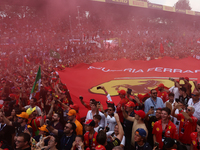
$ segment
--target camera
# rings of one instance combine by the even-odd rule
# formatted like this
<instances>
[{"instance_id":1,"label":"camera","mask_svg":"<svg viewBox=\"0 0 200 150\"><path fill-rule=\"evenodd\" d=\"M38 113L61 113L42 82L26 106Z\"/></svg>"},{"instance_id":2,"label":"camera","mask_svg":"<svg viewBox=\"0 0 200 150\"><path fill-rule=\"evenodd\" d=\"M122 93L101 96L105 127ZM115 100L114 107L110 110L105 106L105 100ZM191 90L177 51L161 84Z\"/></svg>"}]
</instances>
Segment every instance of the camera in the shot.
<instances>
[{"instance_id":1,"label":"camera","mask_svg":"<svg viewBox=\"0 0 200 150\"><path fill-rule=\"evenodd\" d=\"M110 128L108 126L104 127L106 128L106 132L108 132Z\"/></svg>"},{"instance_id":2,"label":"camera","mask_svg":"<svg viewBox=\"0 0 200 150\"><path fill-rule=\"evenodd\" d=\"M166 137L165 136L165 131L162 131L162 142L164 142Z\"/></svg>"},{"instance_id":3,"label":"camera","mask_svg":"<svg viewBox=\"0 0 200 150\"><path fill-rule=\"evenodd\" d=\"M181 131L183 134L185 129L183 127L182 129L181 127Z\"/></svg>"},{"instance_id":4,"label":"camera","mask_svg":"<svg viewBox=\"0 0 200 150\"><path fill-rule=\"evenodd\" d=\"M177 120L175 124L178 125L179 125L179 122Z\"/></svg>"},{"instance_id":5,"label":"camera","mask_svg":"<svg viewBox=\"0 0 200 150\"><path fill-rule=\"evenodd\" d=\"M47 125L50 125L52 123L50 122L52 121L48 120L46 121Z\"/></svg>"},{"instance_id":6,"label":"camera","mask_svg":"<svg viewBox=\"0 0 200 150\"><path fill-rule=\"evenodd\" d=\"M159 143L157 142L155 142L154 145L156 148L155 150L159 150Z\"/></svg>"},{"instance_id":7,"label":"camera","mask_svg":"<svg viewBox=\"0 0 200 150\"><path fill-rule=\"evenodd\" d=\"M101 89L101 86L99 86L98 85L97 90Z\"/></svg>"},{"instance_id":8,"label":"camera","mask_svg":"<svg viewBox=\"0 0 200 150\"><path fill-rule=\"evenodd\" d=\"M81 96L79 96L79 99L83 100L83 97Z\"/></svg>"},{"instance_id":9,"label":"camera","mask_svg":"<svg viewBox=\"0 0 200 150\"><path fill-rule=\"evenodd\" d=\"M180 100L177 98L174 100L178 103Z\"/></svg>"}]
</instances>

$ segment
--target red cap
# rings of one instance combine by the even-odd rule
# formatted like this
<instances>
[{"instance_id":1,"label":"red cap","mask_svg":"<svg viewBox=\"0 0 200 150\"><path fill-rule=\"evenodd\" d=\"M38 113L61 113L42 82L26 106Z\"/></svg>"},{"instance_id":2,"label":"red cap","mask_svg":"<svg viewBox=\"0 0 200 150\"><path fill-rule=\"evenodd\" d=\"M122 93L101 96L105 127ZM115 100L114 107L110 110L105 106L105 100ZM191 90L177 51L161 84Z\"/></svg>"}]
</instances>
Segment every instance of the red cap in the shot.
<instances>
[{"instance_id":1,"label":"red cap","mask_svg":"<svg viewBox=\"0 0 200 150\"><path fill-rule=\"evenodd\" d=\"M117 92L122 95L126 95L126 91L125 90L121 90Z\"/></svg>"},{"instance_id":2,"label":"red cap","mask_svg":"<svg viewBox=\"0 0 200 150\"><path fill-rule=\"evenodd\" d=\"M90 119L86 121L85 124L85 125L94 126L95 126L95 123L93 119Z\"/></svg>"},{"instance_id":3,"label":"red cap","mask_svg":"<svg viewBox=\"0 0 200 150\"><path fill-rule=\"evenodd\" d=\"M189 81L189 77L185 77L186 80Z\"/></svg>"},{"instance_id":4,"label":"red cap","mask_svg":"<svg viewBox=\"0 0 200 150\"><path fill-rule=\"evenodd\" d=\"M139 115L143 120L145 117L145 112L142 110L134 110L135 114Z\"/></svg>"},{"instance_id":5,"label":"red cap","mask_svg":"<svg viewBox=\"0 0 200 150\"><path fill-rule=\"evenodd\" d=\"M70 105L70 108L75 109L77 112L79 110L79 106L76 104L72 104L74 105Z\"/></svg>"},{"instance_id":6,"label":"red cap","mask_svg":"<svg viewBox=\"0 0 200 150\"><path fill-rule=\"evenodd\" d=\"M164 89L164 84L161 83L157 86L159 87L163 87Z\"/></svg>"},{"instance_id":7,"label":"red cap","mask_svg":"<svg viewBox=\"0 0 200 150\"><path fill-rule=\"evenodd\" d=\"M106 148L104 146L100 145L99 145L95 147L95 150L106 150Z\"/></svg>"},{"instance_id":8,"label":"red cap","mask_svg":"<svg viewBox=\"0 0 200 150\"><path fill-rule=\"evenodd\" d=\"M135 107L135 103L131 101L130 101L126 104L125 105L125 106L130 107Z\"/></svg>"}]
</instances>

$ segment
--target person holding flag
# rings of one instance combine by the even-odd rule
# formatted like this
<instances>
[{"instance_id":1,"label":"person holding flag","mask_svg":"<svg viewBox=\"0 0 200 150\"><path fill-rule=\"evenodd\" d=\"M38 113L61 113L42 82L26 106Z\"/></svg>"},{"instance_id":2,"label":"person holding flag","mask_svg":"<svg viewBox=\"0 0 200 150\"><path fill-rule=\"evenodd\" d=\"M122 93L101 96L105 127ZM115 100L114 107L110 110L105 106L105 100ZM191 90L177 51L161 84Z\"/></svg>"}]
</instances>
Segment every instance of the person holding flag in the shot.
<instances>
[{"instance_id":1,"label":"person holding flag","mask_svg":"<svg viewBox=\"0 0 200 150\"><path fill-rule=\"evenodd\" d=\"M41 70L40 65L36 76L36 78L34 84L31 91L30 98L29 99L33 98L31 97L35 97L39 96L39 93L41 85Z\"/></svg>"}]
</instances>

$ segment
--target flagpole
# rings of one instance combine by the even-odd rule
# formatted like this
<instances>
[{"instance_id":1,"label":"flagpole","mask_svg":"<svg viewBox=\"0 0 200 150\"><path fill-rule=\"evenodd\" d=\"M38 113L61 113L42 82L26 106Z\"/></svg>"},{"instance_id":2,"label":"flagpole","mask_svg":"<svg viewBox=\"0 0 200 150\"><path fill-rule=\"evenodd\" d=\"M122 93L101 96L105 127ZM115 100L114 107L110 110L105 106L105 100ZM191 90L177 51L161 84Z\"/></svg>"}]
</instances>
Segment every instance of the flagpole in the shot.
<instances>
[{"instance_id":1,"label":"flagpole","mask_svg":"<svg viewBox=\"0 0 200 150\"><path fill-rule=\"evenodd\" d=\"M25 68L24 65L24 57L26 57L22 55L23 59L22 57L23 61L23 68Z\"/></svg>"}]
</instances>

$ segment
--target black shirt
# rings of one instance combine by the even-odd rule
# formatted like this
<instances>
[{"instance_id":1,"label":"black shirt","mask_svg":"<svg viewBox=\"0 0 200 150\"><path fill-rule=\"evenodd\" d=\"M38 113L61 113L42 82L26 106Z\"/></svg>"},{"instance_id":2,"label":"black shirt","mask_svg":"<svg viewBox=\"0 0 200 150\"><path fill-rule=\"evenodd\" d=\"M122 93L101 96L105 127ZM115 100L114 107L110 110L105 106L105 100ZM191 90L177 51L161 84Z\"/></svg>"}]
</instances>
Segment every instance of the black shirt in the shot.
<instances>
[{"instance_id":1,"label":"black shirt","mask_svg":"<svg viewBox=\"0 0 200 150\"><path fill-rule=\"evenodd\" d=\"M20 133L24 132L26 125L25 126L21 126L21 124L17 122L14 122L13 125L15 127L17 131L16 130L16 135L17 137ZM32 134L33 130L31 130L33 129L28 127L28 129L32 136Z\"/></svg>"},{"instance_id":2,"label":"black shirt","mask_svg":"<svg viewBox=\"0 0 200 150\"><path fill-rule=\"evenodd\" d=\"M181 102L185 102L183 103L187 105L190 98L188 95L185 97L184 98L181 94L179 97L179 101Z\"/></svg>"},{"instance_id":3,"label":"black shirt","mask_svg":"<svg viewBox=\"0 0 200 150\"><path fill-rule=\"evenodd\" d=\"M23 149L24 150L31 150L31 147L27 147L29 148Z\"/></svg>"},{"instance_id":4,"label":"black shirt","mask_svg":"<svg viewBox=\"0 0 200 150\"><path fill-rule=\"evenodd\" d=\"M149 121L146 121L146 125L148 130L148 135L147 140L152 147L154 146L153 137L152 130L153 132L153 127L155 122L158 121L156 117L155 116L151 116L150 118L149 116Z\"/></svg>"},{"instance_id":5,"label":"black shirt","mask_svg":"<svg viewBox=\"0 0 200 150\"><path fill-rule=\"evenodd\" d=\"M12 145L12 137L11 139L12 135L13 133L14 135L15 131L15 130L13 126L8 126L5 124L1 124L0 122L0 141L3 140L5 140L6 141L8 145Z\"/></svg>"},{"instance_id":6,"label":"black shirt","mask_svg":"<svg viewBox=\"0 0 200 150\"><path fill-rule=\"evenodd\" d=\"M111 142L107 142L107 145L105 146L106 150L112 150L115 146L119 146L121 142L118 138L115 138L115 140Z\"/></svg>"},{"instance_id":7,"label":"black shirt","mask_svg":"<svg viewBox=\"0 0 200 150\"><path fill-rule=\"evenodd\" d=\"M129 138L131 139L132 134L133 133L129 131L132 131L133 122L128 120L124 119L124 131L126 139ZM135 117L135 113L134 112L135 111L131 112L129 116L134 117Z\"/></svg>"},{"instance_id":8,"label":"black shirt","mask_svg":"<svg viewBox=\"0 0 200 150\"><path fill-rule=\"evenodd\" d=\"M152 148L149 144L149 143L146 142L143 146L139 146L136 141L135 144L135 150L152 150Z\"/></svg>"},{"instance_id":9,"label":"black shirt","mask_svg":"<svg viewBox=\"0 0 200 150\"><path fill-rule=\"evenodd\" d=\"M72 145L75 140L76 135L74 134L73 134L70 136L66 136L64 132L62 130L58 130L58 136L61 137L60 141L60 145L59 150L70 150L72 147Z\"/></svg>"}]
</instances>

